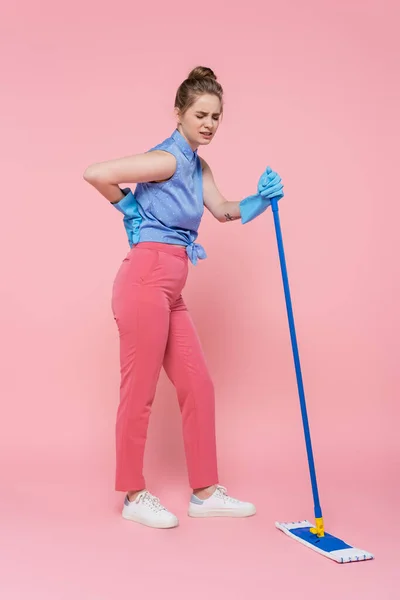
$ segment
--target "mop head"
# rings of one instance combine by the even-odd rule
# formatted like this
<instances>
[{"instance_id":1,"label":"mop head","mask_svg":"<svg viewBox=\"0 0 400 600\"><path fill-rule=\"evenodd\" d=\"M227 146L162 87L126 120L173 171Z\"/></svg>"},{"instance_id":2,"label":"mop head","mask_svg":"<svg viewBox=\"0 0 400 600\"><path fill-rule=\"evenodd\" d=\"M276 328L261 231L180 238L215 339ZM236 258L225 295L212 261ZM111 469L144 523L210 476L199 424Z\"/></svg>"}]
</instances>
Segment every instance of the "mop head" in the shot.
<instances>
[{"instance_id":1,"label":"mop head","mask_svg":"<svg viewBox=\"0 0 400 600\"><path fill-rule=\"evenodd\" d=\"M311 533L310 528L314 526L308 521L302 521L300 522L293 522L285 523L275 522L276 527L292 538L322 555L339 563L344 563L361 561L373 559L373 555L363 550L350 546L340 539L325 532L324 537L319 537L315 534Z\"/></svg>"}]
</instances>

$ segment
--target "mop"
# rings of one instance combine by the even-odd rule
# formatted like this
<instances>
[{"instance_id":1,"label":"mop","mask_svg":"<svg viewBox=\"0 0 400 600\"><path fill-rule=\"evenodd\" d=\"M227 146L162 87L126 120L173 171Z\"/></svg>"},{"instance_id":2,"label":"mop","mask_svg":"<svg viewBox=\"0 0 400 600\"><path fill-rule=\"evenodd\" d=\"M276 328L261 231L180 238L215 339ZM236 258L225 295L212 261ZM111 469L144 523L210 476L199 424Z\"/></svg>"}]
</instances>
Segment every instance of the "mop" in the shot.
<instances>
[{"instance_id":1,"label":"mop","mask_svg":"<svg viewBox=\"0 0 400 600\"><path fill-rule=\"evenodd\" d=\"M324 528L324 523L320 504L312 446L300 362L290 292L283 244L278 207L278 199L274 198L271 201L278 247L286 304L298 389L310 475L314 505L315 527L307 520L295 522L275 522L276 527L293 539L328 558L340 563L345 563L362 561L374 558L373 554L347 544L342 540L326 532Z\"/></svg>"}]
</instances>

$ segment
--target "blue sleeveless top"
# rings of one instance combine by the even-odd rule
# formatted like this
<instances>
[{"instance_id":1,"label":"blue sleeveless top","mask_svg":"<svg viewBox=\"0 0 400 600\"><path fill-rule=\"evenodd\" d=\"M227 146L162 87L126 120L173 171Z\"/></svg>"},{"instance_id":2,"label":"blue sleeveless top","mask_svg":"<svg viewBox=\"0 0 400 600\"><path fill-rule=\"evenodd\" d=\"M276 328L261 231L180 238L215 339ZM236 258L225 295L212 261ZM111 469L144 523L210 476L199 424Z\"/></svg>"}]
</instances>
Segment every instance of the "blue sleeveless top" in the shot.
<instances>
[{"instance_id":1,"label":"blue sleeveless top","mask_svg":"<svg viewBox=\"0 0 400 600\"><path fill-rule=\"evenodd\" d=\"M159 242L186 246L186 251L192 263L197 265L197 260L206 258L205 250L200 244L194 243L198 235L198 230L204 210L203 198L202 169L200 160L197 151L193 151L186 139L176 129L170 137L148 151L159 150L167 151L175 156L177 165L174 175L168 180L164 182L154 182L138 183L133 194L129 187L122 190L126 197L112 205L124 215L123 220L130 247L140 242Z\"/></svg>"}]
</instances>

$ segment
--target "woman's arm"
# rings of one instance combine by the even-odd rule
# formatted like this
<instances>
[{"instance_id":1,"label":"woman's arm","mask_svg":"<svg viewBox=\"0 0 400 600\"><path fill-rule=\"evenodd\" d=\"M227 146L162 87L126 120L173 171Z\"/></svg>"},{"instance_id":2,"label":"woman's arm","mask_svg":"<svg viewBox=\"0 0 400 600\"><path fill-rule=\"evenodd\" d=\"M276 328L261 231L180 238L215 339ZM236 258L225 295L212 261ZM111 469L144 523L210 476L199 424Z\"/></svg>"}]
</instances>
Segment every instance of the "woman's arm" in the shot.
<instances>
[{"instance_id":1,"label":"woman's arm","mask_svg":"<svg viewBox=\"0 0 400 600\"><path fill-rule=\"evenodd\" d=\"M85 171L83 175L84 179L99 191L110 202L115 203L122 199L124 195L118 184L125 183L156 182L168 179L175 173L176 167L176 159L172 154L164 151L156 150L149 152L107 161L90 165Z\"/></svg>"},{"instance_id":2,"label":"woman's arm","mask_svg":"<svg viewBox=\"0 0 400 600\"><path fill-rule=\"evenodd\" d=\"M203 202L206 207L217 220L221 222L227 222L239 219L241 218L240 210L239 206L240 202L227 201L219 191L215 183L212 172L207 162L202 157L201 159L203 170Z\"/></svg>"}]
</instances>

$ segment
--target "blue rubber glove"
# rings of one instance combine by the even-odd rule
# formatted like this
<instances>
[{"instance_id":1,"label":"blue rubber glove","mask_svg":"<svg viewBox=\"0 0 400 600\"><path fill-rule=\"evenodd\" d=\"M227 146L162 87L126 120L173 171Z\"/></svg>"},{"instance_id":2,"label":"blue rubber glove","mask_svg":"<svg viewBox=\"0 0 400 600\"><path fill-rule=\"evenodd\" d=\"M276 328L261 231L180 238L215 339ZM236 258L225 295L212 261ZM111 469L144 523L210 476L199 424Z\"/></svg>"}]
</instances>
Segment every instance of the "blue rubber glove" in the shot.
<instances>
[{"instance_id":1,"label":"blue rubber glove","mask_svg":"<svg viewBox=\"0 0 400 600\"><path fill-rule=\"evenodd\" d=\"M122 191L125 197L116 203L111 204L124 215L123 221L128 240L130 247L139 242L139 230L142 219L140 215L135 197L130 188L123 188Z\"/></svg>"},{"instance_id":2,"label":"blue rubber glove","mask_svg":"<svg viewBox=\"0 0 400 600\"><path fill-rule=\"evenodd\" d=\"M124 197L117 202L111 203L115 208L125 216L128 218L133 218L137 216L137 205L135 197L130 188L120 188L122 193L124 194Z\"/></svg>"},{"instance_id":3,"label":"blue rubber glove","mask_svg":"<svg viewBox=\"0 0 400 600\"><path fill-rule=\"evenodd\" d=\"M262 175L258 183L258 194L247 197L241 201L239 205L242 223L244 224L252 220L263 213L270 206L272 197L279 200L284 196L283 191L283 185L280 176L269 167L266 170Z\"/></svg>"},{"instance_id":4,"label":"blue rubber glove","mask_svg":"<svg viewBox=\"0 0 400 600\"><path fill-rule=\"evenodd\" d=\"M239 204L242 225L252 220L256 217L260 215L270 206L271 202L269 199L263 197L259 194L257 194L244 198Z\"/></svg>"},{"instance_id":5,"label":"blue rubber glove","mask_svg":"<svg viewBox=\"0 0 400 600\"><path fill-rule=\"evenodd\" d=\"M283 185L280 176L268 166L266 170L262 175L259 180L258 185L258 193L264 197L270 199L279 196L279 199L283 197Z\"/></svg>"}]
</instances>

